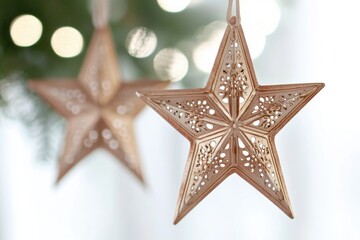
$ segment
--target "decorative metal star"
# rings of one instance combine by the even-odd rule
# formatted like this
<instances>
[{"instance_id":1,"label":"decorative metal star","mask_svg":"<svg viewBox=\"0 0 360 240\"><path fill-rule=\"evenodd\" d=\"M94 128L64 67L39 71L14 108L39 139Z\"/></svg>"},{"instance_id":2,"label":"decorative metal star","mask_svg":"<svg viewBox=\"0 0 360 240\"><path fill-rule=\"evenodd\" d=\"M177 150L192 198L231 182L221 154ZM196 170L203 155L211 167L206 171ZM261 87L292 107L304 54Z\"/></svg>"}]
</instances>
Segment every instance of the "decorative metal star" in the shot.
<instances>
[{"instance_id":1,"label":"decorative metal star","mask_svg":"<svg viewBox=\"0 0 360 240\"><path fill-rule=\"evenodd\" d=\"M60 114L68 120L64 147L59 162L59 170L58 181L83 158L98 147L103 147L121 161L143 183L143 177L141 172L139 155L137 150L133 125L133 119L146 105L138 99L135 94L137 90L150 87L159 88L164 88L169 82L153 81L149 80L124 83L121 79L116 52L109 27L103 27L95 30L79 76L77 80L69 79L60 79L48 81L30 81L30 87L41 96Z\"/></svg>"},{"instance_id":2,"label":"decorative metal star","mask_svg":"<svg viewBox=\"0 0 360 240\"><path fill-rule=\"evenodd\" d=\"M149 90L141 91L137 94L142 99L190 141L191 147L179 196L175 220L175 224L177 223L228 176L234 173L238 174L275 204L291 218L294 218L274 142L275 135L307 103L324 87L323 83L262 86L258 84L241 25L234 24L228 25L217 56L210 78L206 87L201 89L153 91Z\"/></svg>"}]
</instances>

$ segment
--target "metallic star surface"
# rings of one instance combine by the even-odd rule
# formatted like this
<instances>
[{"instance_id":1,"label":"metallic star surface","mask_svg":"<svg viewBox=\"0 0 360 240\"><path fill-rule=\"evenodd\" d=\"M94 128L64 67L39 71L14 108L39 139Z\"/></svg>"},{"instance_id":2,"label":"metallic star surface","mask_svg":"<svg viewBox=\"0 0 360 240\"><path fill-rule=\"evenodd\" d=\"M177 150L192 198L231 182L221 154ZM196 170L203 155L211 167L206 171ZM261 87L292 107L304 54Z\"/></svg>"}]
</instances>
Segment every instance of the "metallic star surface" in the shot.
<instances>
[{"instance_id":1,"label":"metallic star surface","mask_svg":"<svg viewBox=\"0 0 360 240\"><path fill-rule=\"evenodd\" d=\"M141 91L137 94L142 99L190 141L191 147L179 196L174 224L176 224L216 187L231 174L236 173L253 186L291 218L293 218L293 213L280 166L278 155L275 146L274 137L290 120L308 102L325 86L321 83L261 86L257 82L253 66L241 25L229 24L224 35L209 81L205 88L200 89L155 91L149 90Z\"/></svg>"},{"instance_id":2,"label":"metallic star surface","mask_svg":"<svg viewBox=\"0 0 360 240\"><path fill-rule=\"evenodd\" d=\"M58 181L83 158L97 148L101 147L107 150L123 163L142 183L143 177L140 166L140 158L137 150L133 124L134 117L144 108L145 104L136 97L136 90L151 87L160 89L165 87L169 82L147 80L128 83L122 82L115 48L109 28L105 27L95 30L78 79L55 79L47 81L32 80L29 87L42 97L60 114L67 119L67 128L63 150L59 160L59 168Z\"/></svg>"}]
</instances>

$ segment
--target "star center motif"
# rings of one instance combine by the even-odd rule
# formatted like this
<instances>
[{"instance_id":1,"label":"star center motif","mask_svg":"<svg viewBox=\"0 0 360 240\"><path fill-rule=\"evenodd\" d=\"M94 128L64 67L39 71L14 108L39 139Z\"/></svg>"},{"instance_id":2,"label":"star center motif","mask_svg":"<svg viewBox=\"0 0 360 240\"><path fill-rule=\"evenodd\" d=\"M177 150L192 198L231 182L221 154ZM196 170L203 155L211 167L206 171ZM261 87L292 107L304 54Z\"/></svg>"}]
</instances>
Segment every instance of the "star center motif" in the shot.
<instances>
[{"instance_id":1,"label":"star center motif","mask_svg":"<svg viewBox=\"0 0 360 240\"><path fill-rule=\"evenodd\" d=\"M149 90L141 91L137 94L142 99L189 140L191 144L190 151L179 196L175 220L176 224L226 178L235 172L258 190L290 217L293 217L290 202L281 170L274 139L276 133L322 89L324 84L320 83L310 84L299 84L264 86L259 85L256 79L255 73L241 25L233 25L229 24L226 30L208 82L205 88L197 89L156 91Z\"/></svg>"}]
</instances>

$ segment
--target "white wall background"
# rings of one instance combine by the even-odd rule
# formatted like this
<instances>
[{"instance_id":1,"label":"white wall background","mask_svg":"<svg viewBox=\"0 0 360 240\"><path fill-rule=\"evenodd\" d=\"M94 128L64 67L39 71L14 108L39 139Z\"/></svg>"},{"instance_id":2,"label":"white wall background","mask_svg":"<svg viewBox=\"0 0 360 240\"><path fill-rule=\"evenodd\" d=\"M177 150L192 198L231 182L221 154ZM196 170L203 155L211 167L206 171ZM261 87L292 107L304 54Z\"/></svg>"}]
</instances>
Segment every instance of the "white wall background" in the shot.
<instances>
[{"instance_id":1,"label":"white wall background","mask_svg":"<svg viewBox=\"0 0 360 240\"><path fill-rule=\"evenodd\" d=\"M150 109L146 109L137 120L137 135L148 185L144 189L113 157L102 151L96 152L78 164L57 188L53 186L57 167L53 164L36 161L32 140L25 135L24 126L9 120L2 120L0 130L0 240L95 240L200 239L214 240L219 239L315 240L360 239L360 190L357 173L360 166L360 159L357 147L360 131L356 110L358 106L360 81L359 77L360 49L360 2L355 0L302 0L283 10L282 20L276 33L270 36L264 54L255 63L260 83L267 84L305 82L326 82L326 87L277 135L277 146L289 193L295 213L295 220L290 220L268 200L237 176L232 176L223 183L176 226L171 225L189 146L186 140Z\"/></svg>"}]
</instances>

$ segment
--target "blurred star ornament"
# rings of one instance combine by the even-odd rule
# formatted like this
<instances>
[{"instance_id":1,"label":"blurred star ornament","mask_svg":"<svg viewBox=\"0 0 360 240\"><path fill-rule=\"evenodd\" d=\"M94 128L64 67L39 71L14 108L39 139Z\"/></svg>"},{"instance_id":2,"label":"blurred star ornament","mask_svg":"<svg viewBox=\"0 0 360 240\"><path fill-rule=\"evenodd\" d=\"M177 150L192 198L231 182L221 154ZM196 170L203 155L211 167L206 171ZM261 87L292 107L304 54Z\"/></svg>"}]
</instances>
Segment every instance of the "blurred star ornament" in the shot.
<instances>
[{"instance_id":1,"label":"blurred star ornament","mask_svg":"<svg viewBox=\"0 0 360 240\"><path fill-rule=\"evenodd\" d=\"M236 1L236 17L232 16L232 0L229 0L228 23L213 69L206 87L201 89L153 91L149 90L141 91L137 94L150 106L190 141L191 147L179 196L175 220L175 225L216 187L231 174L236 173L263 194L292 219L293 213L283 177L275 144L274 137L325 85L321 83L262 86L258 84L253 66L240 21L239 1Z\"/></svg>"},{"instance_id":2,"label":"blurred star ornament","mask_svg":"<svg viewBox=\"0 0 360 240\"><path fill-rule=\"evenodd\" d=\"M136 145L135 134L133 128L133 121L136 116L145 106L136 96L136 90L150 87L159 88L164 88L168 82L146 80L129 83L122 82L119 69L116 51L107 22L106 12L107 4L105 0L98 0L95 10L94 19L95 30L79 76L77 80L69 79L59 79L48 81L30 81L30 88L41 96L60 114L67 119L67 129L63 151L60 157L58 181L83 158L94 150L100 147L105 148L124 164L143 183L143 177L140 165L140 160Z\"/></svg>"}]
</instances>

